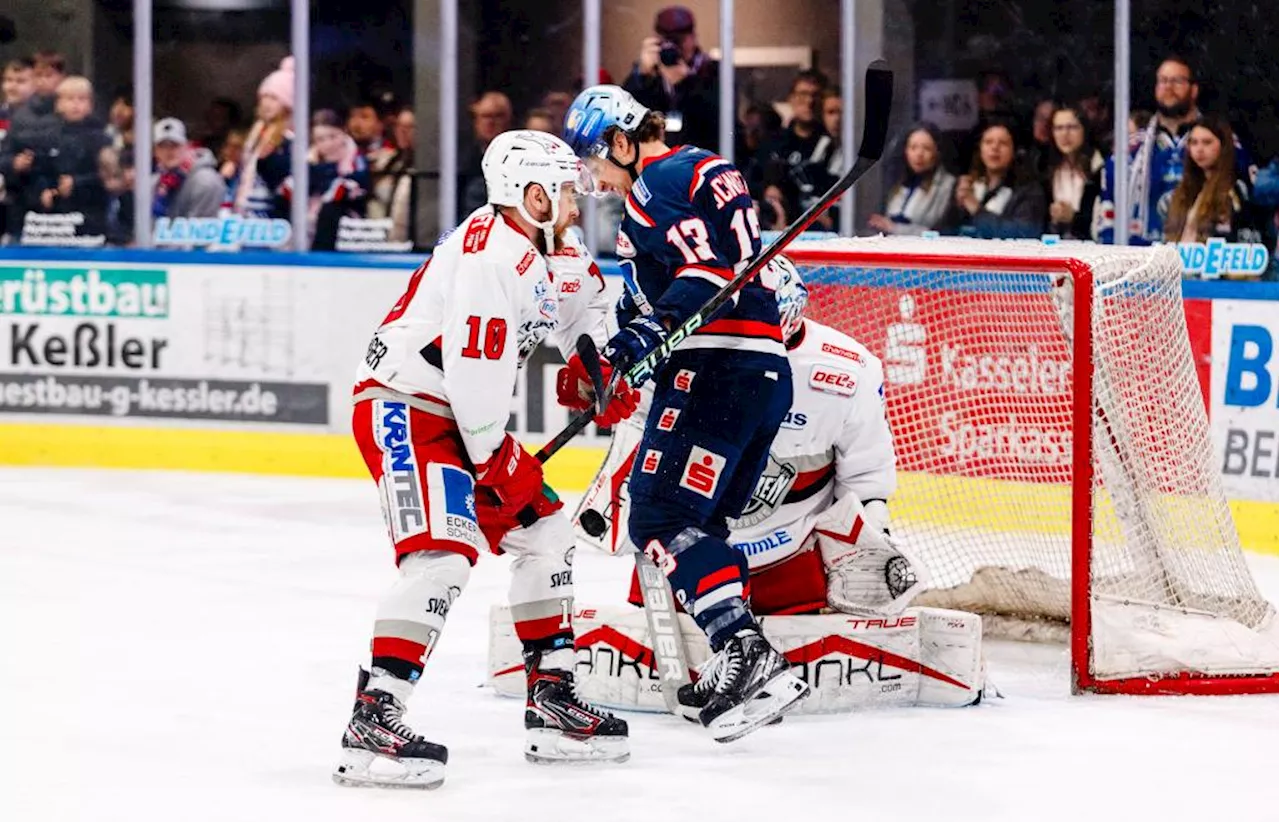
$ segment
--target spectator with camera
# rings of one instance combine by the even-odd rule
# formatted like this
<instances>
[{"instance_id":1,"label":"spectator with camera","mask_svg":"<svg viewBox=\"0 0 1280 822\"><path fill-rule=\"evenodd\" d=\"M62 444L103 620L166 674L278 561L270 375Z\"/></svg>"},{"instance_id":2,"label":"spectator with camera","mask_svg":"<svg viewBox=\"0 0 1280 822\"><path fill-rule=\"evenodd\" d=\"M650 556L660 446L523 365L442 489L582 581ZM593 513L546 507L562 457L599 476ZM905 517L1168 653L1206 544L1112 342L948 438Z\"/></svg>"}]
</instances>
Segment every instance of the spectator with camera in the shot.
<instances>
[{"instance_id":1,"label":"spectator with camera","mask_svg":"<svg viewBox=\"0 0 1280 822\"><path fill-rule=\"evenodd\" d=\"M718 63L712 60L700 49L693 13L684 6L670 6L661 10L656 17L654 27L655 35L643 39L639 57L623 86L643 107L666 114L668 140L672 144L693 145L719 153L719 96Z\"/></svg>"},{"instance_id":2,"label":"spectator with camera","mask_svg":"<svg viewBox=\"0 0 1280 822\"><path fill-rule=\"evenodd\" d=\"M818 102L827 83L825 75L813 70L804 70L794 78L788 98L793 117L784 129L760 149L747 167L748 181L754 196L763 203L761 210L762 227L779 229L790 222L823 193L822 179L815 180L812 172L819 146L827 135L820 118Z\"/></svg>"},{"instance_id":3,"label":"spectator with camera","mask_svg":"<svg viewBox=\"0 0 1280 822\"><path fill-rule=\"evenodd\" d=\"M42 194L58 176L55 161L61 122L55 109L58 86L65 77L65 59L57 52L41 51L32 56L32 92L29 98L13 112L7 136L0 147L0 175L4 178L9 202L7 227L12 235L20 235L25 213L29 208L38 207Z\"/></svg>"},{"instance_id":4,"label":"spectator with camera","mask_svg":"<svg viewBox=\"0 0 1280 822\"><path fill-rule=\"evenodd\" d=\"M153 131L153 147L156 170L153 176L153 216L175 218L212 218L217 216L225 200L226 185L216 166L216 159L208 148L190 146L185 125L177 118L166 118L157 122Z\"/></svg>"}]
</instances>

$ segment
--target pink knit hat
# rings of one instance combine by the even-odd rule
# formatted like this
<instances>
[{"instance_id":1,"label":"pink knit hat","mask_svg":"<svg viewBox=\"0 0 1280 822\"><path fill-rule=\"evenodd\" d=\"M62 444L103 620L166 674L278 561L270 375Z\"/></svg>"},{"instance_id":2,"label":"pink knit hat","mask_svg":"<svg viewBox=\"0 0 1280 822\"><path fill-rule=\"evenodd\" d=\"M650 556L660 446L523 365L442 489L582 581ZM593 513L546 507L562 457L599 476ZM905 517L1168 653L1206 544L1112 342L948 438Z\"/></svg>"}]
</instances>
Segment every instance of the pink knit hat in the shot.
<instances>
[{"instance_id":1,"label":"pink knit hat","mask_svg":"<svg viewBox=\"0 0 1280 822\"><path fill-rule=\"evenodd\" d=\"M271 73L263 80L258 89L258 96L266 94L272 95L289 108L293 108L294 100L295 72L293 56L288 56L281 61L279 69Z\"/></svg>"}]
</instances>

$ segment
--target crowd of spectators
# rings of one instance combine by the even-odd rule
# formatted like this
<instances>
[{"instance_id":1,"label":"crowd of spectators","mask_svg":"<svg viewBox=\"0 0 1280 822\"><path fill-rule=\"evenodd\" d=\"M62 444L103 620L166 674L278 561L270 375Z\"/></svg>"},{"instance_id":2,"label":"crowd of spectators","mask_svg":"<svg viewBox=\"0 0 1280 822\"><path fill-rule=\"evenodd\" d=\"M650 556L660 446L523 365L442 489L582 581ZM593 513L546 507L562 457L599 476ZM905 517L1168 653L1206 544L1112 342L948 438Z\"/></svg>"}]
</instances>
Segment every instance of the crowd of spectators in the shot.
<instances>
[{"instance_id":1,"label":"crowd of spectators","mask_svg":"<svg viewBox=\"0 0 1280 822\"><path fill-rule=\"evenodd\" d=\"M63 55L41 51L31 57L4 64L0 120L0 242L21 242L29 214L78 214L78 235L102 237L106 244L127 245L134 239L135 125L131 91L113 93L104 121L95 114L95 90L87 78L67 74ZM160 117L149 130L152 141L152 218L199 219L229 216L289 219L294 196L291 157L293 139L294 62L288 57L260 82L252 121L246 123L238 103L222 97L211 102L195 129L172 115ZM318 249L335 249L339 223L346 216L390 221L389 242L408 241L416 123L412 109L369 99L359 101L342 113L322 108L310 117L307 206L309 246Z\"/></svg>"},{"instance_id":2,"label":"crowd of spectators","mask_svg":"<svg viewBox=\"0 0 1280 822\"><path fill-rule=\"evenodd\" d=\"M886 155L883 207L857 228L860 233L919 234L931 232L993 238L1056 236L1110 243L1115 235L1115 190L1123 183L1130 203L1129 242L1260 242L1276 249L1277 160L1260 170L1226 119L1200 109L1200 79L1188 60L1173 55L1159 65L1150 101L1154 109L1127 112L1129 177L1117 184L1108 101L1101 93L1060 101L1015 88L1004 71L983 71L976 79L976 115L971 129L943 133L931 122L919 121L897 135ZM115 92L102 120L95 113L95 90L86 78L68 74L61 54L41 52L4 65L0 103L0 238L19 241L27 214L82 214L82 231L122 245L132 238L135 122L130 91ZM295 69L289 57L260 82L251 119L233 99L212 100L198 126L164 115L148 130L153 148L153 218L255 217L289 219L294 194L291 170ZM391 225L387 240L411 240L416 122L413 110L375 95L340 110L320 109L310 114L307 236L313 249L334 249L343 217L370 218ZM797 72L784 100L739 101L734 149L766 228L783 228L814 202L843 172L840 93L819 70ZM719 149L719 68L699 44L695 18L685 7L661 9L622 85L645 106L665 113L668 143ZM486 202L480 159L493 137L515 126L558 133L575 91L567 88L548 91L518 117L510 97L496 89L483 91L469 106L471 138L459 147L458 216ZM597 212L606 233L621 215L606 203ZM831 231L839 225L839 211L832 208L814 227Z\"/></svg>"}]
</instances>

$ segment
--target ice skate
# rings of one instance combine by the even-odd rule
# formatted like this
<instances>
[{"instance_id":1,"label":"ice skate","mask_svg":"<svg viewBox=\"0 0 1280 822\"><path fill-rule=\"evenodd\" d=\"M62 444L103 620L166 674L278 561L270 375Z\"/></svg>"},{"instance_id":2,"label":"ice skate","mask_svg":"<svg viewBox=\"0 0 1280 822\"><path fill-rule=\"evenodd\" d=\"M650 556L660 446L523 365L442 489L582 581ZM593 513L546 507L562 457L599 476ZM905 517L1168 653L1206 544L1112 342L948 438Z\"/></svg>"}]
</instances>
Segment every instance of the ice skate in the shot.
<instances>
[{"instance_id":1,"label":"ice skate","mask_svg":"<svg viewBox=\"0 0 1280 822\"><path fill-rule=\"evenodd\" d=\"M444 746L429 742L403 722L404 705L391 694L378 690L366 690L370 673L361 670L356 702L342 741L342 756L333 773L333 780L343 786L430 789L438 788L444 781L448 752Z\"/></svg>"},{"instance_id":2,"label":"ice skate","mask_svg":"<svg viewBox=\"0 0 1280 822\"><path fill-rule=\"evenodd\" d=\"M708 699L699 712L699 719L718 742L731 742L782 716L808 694L809 686L791 673L789 664L756 629L746 629L733 636L720 652L723 657Z\"/></svg>"},{"instance_id":3,"label":"ice skate","mask_svg":"<svg viewBox=\"0 0 1280 822\"><path fill-rule=\"evenodd\" d=\"M540 669L541 654L533 652L525 654L528 694L525 718L527 733L525 756L530 762L543 763L625 762L630 756L627 723L596 707L583 702L576 696L573 675L570 671L554 669Z\"/></svg>"}]
</instances>

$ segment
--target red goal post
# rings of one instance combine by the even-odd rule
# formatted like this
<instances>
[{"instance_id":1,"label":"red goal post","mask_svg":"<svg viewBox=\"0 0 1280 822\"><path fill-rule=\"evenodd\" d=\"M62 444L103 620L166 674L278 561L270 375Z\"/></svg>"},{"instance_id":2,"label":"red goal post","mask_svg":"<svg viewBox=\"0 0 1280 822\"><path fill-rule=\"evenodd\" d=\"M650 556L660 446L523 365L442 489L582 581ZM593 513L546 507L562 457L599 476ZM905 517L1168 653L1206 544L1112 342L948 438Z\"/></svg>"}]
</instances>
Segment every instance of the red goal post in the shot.
<instances>
[{"instance_id":1,"label":"red goal post","mask_svg":"<svg viewBox=\"0 0 1280 822\"><path fill-rule=\"evenodd\" d=\"M1207 415L1190 349L1181 294L1181 270L1173 248L1116 248L1089 244L884 237L794 243L787 251L810 285L809 317L843 331L868 347L884 363L886 412L895 438L900 482L891 504L896 528L927 564L932 582L917 603L981 612L989 632L1031 638L1069 638L1075 690L1112 693L1229 694L1277 692L1277 612L1258 590L1244 558L1213 458Z\"/></svg>"}]
</instances>

